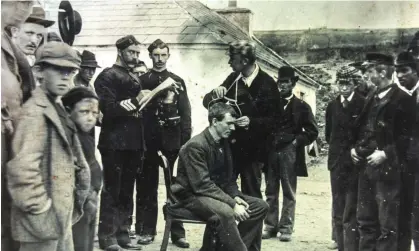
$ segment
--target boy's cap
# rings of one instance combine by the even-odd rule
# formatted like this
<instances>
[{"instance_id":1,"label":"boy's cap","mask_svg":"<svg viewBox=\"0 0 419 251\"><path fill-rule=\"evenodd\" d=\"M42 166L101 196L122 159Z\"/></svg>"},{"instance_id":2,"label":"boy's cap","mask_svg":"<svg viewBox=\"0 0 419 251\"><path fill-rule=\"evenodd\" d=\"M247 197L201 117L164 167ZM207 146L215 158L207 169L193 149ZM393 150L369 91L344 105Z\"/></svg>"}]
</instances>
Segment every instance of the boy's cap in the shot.
<instances>
[{"instance_id":1,"label":"boy's cap","mask_svg":"<svg viewBox=\"0 0 419 251\"><path fill-rule=\"evenodd\" d=\"M93 98L98 100L98 98L96 94L92 90L88 88L83 86L79 86L72 89L61 98L61 100L64 106L72 108L77 103L82 100L86 98Z\"/></svg>"},{"instance_id":2,"label":"boy's cap","mask_svg":"<svg viewBox=\"0 0 419 251\"><path fill-rule=\"evenodd\" d=\"M71 48L68 44L61 42L57 42L53 41L47 43L38 49L41 51L38 53L35 65L42 63L47 63L56 66L62 67L75 68L79 69L80 67L81 59L77 52Z\"/></svg>"}]
</instances>

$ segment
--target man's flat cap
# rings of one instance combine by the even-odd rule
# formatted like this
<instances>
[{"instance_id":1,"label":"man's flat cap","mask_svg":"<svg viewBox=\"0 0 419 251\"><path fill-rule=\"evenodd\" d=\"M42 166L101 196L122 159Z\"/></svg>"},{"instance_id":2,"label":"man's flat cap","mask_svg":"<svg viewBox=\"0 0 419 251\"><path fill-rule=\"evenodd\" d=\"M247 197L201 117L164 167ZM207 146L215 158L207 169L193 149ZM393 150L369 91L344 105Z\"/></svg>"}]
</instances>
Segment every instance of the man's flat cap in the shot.
<instances>
[{"instance_id":1,"label":"man's flat cap","mask_svg":"<svg viewBox=\"0 0 419 251\"><path fill-rule=\"evenodd\" d=\"M116 46L119 50L123 50L127 48L132 45L138 45L141 43L132 35L128 35L121 38L116 41Z\"/></svg>"},{"instance_id":2,"label":"man's flat cap","mask_svg":"<svg viewBox=\"0 0 419 251\"><path fill-rule=\"evenodd\" d=\"M367 53L366 56L366 60L363 65L372 65L370 64L379 65L394 65L394 60L393 56L385 54L379 53Z\"/></svg>"},{"instance_id":3,"label":"man's flat cap","mask_svg":"<svg viewBox=\"0 0 419 251\"><path fill-rule=\"evenodd\" d=\"M351 79L362 78L362 76L360 71L361 70L351 65L345 65L338 69L336 73L336 78L339 79Z\"/></svg>"},{"instance_id":4,"label":"man's flat cap","mask_svg":"<svg viewBox=\"0 0 419 251\"><path fill-rule=\"evenodd\" d=\"M39 48L39 53L37 53L37 57L35 63L35 65L39 64L44 63L61 67L75 68L80 69L81 58L74 49L65 43L52 41L47 43Z\"/></svg>"}]
</instances>

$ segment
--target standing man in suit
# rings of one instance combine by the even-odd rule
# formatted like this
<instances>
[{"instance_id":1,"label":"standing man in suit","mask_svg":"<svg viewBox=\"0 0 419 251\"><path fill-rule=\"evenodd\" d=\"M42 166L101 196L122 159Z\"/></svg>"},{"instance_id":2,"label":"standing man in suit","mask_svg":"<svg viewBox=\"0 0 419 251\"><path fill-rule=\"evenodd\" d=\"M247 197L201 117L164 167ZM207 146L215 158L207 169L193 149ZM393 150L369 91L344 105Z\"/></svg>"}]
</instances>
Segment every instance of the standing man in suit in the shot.
<instances>
[{"instance_id":1,"label":"standing man in suit","mask_svg":"<svg viewBox=\"0 0 419 251\"><path fill-rule=\"evenodd\" d=\"M137 182L136 233L140 235L138 244L149 244L153 241L156 234L156 230L158 211L158 200L159 162L158 151L161 151L168 159L172 169L178 155L179 149L191 138L191 108L187 93L186 86L182 78L167 70L166 63L170 56L169 46L161 40L157 39L148 47L149 55L153 63L153 68L148 72L139 77L143 88L149 90L153 90L168 78L175 80L181 87L176 90L167 90L158 95L153 103L148 106L145 115L145 121L146 141L147 151L143 170L137 178ZM185 231L181 223L177 222L172 225L171 238L174 244L182 248L188 248L189 244L185 238Z\"/></svg>"},{"instance_id":2,"label":"standing man in suit","mask_svg":"<svg viewBox=\"0 0 419 251\"><path fill-rule=\"evenodd\" d=\"M79 72L75 77L73 81L75 86L82 86L87 87L93 90L93 86L91 85L91 81L95 73L97 68L101 68L98 64L96 60L95 54L87 50L82 51L81 59L81 63Z\"/></svg>"},{"instance_id":3,"label":"standing man in suit","mask_svg":"<svg viewBox=\"0 0 419 251\"><path fill-rule=\"evenodd\" d=\"M400 220L401 235L399 239L401 245L399 250L410 250L410 244L412 237L414 242L416 250L419 250L419 87L418 66L419 62L415 60L414 56L408 52L402 52L397 57L395 63L397 76L401 86L405 92L411 96L415 103L415 106L410 108L416 113L412 133L410 139L409 148L407 154L407 166L404 177L402 195L405 201L404 206L402 205L400 214L402 218Z\"/></svg>"},{"instance_id":4,"label":"standing man in suit","mask_svg":"<svg viewBox=\"0 0 419 251\"><path fill-rule=\"evenodd\" d=\"M338 249L344 251L358 251L358 244L359 240L357 228L356 215L356 208L358 188L358 171L351 159L350 152L354 143L354 130L356 130L354 122L359 116L363 108L365 101L364 97L355 90L356 84L362 77L361 72L353 66L344 66L337 71L336 77L340 95L329 103L326 110L326 119L325 138L329 145L328 164L330 175L332 193L333 211L333 222L336 233L336 241L338 245Z\"/></svg>"},{"instance_id":5,"label":"standing man in suit","mask_svg":"<svg viewBox=\"0 0 419 251\"><path fill-rule=\"evenodd\" d=\"M273 98L272 94L276 92L277 88L274 79L260 68L256 61L256 47L254 43L249 41L241 40L233 42L229 45L229 63L234 72L229 75L221 85L204 96L203 105L208 109L214 102L221 101L227 102L235 107L240 117L236 124L237 128L233 133L231 138L232 142L232 149L236 173L241 175L241 189L244 194L262 199L261 188L261 165L266 164L267 160L265 145L265 140L267 136L267 131L264 126L264 120L268 115L268 105Z\"/></svg>"},{"instance_id":6,"label":"standing man in suit","mask_svg":"<svg viewBox=\"0 0 419 251\"><path fill-rule=\"evenodd\" d=\"M358 192L357 219L360 235L359 250L366 250L391 251L398 250L399 221L400 209L402 172L405 165L406 155L412 125L414 121L413 100L395 84L391 84L394 70L394 61L392 56L376 53L368 53L367 58L367 73L372 81L377 87L377 91L371 98L367 100L359 121L360 127L355 146L351 151L351 156L354 163L361 166L359 177Z\"/></svg>"},{"instance_id":7,"label":"standing man in suit","mask_svg":"<svg viewBox=\"0 0 419 251\"><path fill-rule=\"evenodd\" d=\"M305 147L313 142L318 137L318 131L316 121L309 105L305 102L299 99L293 94L293 90L299 78L295 73L294 69L288 66L284 66L279 69L278 74L277 90L275 91L276 97L272 105L272 119L268 122L270 127L270 134L267 141L269 150L268 169L266 176L266 188L265 193L269 207L268 213L265 222L265 229L263 235L264 239L275 237L278 231L281 233L280 240L286 242L291 241L294 229L296 200L297 176L307 177L308 175L305 160ZM282 185L283 193L283 203L281 217L279 221L279 194L280 184Z\"/></svg>"},{"instance_id":8,"label":"standing man in suit","mask_svg":"<svg viewBox=\"0 0 419 251\"><path fill-rule=\"evenodd\" d=\"M100 247L108 251L118 251L122 248L134 250L142 249L139 245L131 243L129 236L130 219L135 177L142 167L143 155L145 148L142 112L138 111L140 102L149 91L142 90L139 80L130 70L136 65L140 51L139 43L132 34L117 40L116 45L118 54L116 62L112 67L104 69L95 80L95 89L99 98L99 106L103 116L98 146L102 156L104 187L102 191L98 234Z\"/></svg>"}]
</instances>

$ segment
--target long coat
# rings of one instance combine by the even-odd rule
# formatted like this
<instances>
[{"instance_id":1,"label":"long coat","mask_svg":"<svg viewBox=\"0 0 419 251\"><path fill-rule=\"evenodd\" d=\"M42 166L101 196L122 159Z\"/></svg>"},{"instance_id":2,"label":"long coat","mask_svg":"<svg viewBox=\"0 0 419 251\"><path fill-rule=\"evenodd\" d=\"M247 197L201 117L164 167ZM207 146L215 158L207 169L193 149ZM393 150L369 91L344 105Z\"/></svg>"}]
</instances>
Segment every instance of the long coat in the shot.
<instances>
[{"instance_id":1,"label":"long coat","mask_svg":"<svg viewBox=\"0 0 419 251\"><path fill-rule=\"evenodd\" d=\"M354 123L360 115L364 106L365 98L355 91L354 95L347 108L344 110L342 104L340 95L329 103L326 110L326 115L325 138L329 145L328 162L328 169L333 170L338 165L345 165L345 166L353 164L350 154L350 150L354 145L354 141L357 130Z\"/></svg>"},{"instance_id":2,"label":"long coat","mask_svg":"<svg viewBox=\"0 0 419 251\"><path fill-rule=\"evenodd\" d=\"M66 134L55 107L39 87L32 93L32 97L22 106L22 116L17 126L12 145L14 156L7 166L8 187L12 198L12 235L14 239L23 242L42 242L48 240L59 240L64 235L70 235L67 231L71 231L71 225L79 220L83 213L83 205L89 192L90 182L90 170L84 157L76 132L73 139L74 144L72 148L66 138ZM53 204L46 212L38 214L30 213L42 211L50 198ZM62 251L68 251L73 247L63 247Z\"/></svg>"}]
</instances>

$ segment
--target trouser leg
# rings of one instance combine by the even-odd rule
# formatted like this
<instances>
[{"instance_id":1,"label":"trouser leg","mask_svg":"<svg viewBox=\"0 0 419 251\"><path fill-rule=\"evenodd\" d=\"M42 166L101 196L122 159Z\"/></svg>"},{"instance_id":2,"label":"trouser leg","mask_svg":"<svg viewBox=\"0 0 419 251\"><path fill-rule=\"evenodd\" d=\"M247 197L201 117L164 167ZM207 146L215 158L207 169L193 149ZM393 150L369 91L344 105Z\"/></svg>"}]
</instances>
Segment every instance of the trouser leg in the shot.
<instances>
[{"instance_id":1,"label":"trouser leg","mask_svg":"<svg viewBox=\"0 0 419 251\"><path fill-rule=\"evenodd\" d=\"M280 166L279 170L282 189L283 189L283 203L280 221L279 222L279 232L286 234L292 234L294 230L295 217L296 201L297 177L295 170L296 152L296 148L291 144L277 154L279 154Z\"/></svg>"},{"instance_id":2,"label":"trouser leg","mask_svg":"<svg viewBox=\"0 0 419 251\"><path fill-rule=\"evenodd\" d=\"M259 162L250 161L246 162L248 163L242 162L238 165L240 166L241 188L242 193L249 196L260 198L262 198L261 187L262 172L262 168L263 164Z\"/></svg>"},{"instance_id":3,"label":"trouser leg","mask_svg":"<svg viewBox=\"0 0 419 251\"><path fill-rule=\"evenodd\" d=\"M379 231L378 211L378 207L375 201L376 188L374 182L370 180L362 169L359 176L358 200L357 207L357 220L359 227L360 238L359 245L359 250L366 251L376 251L376 242L380 234Z\"/></svg>"},{"instance_id":4,"label":"trouser leg","mask_svg":"<svg viewBox=\"0 0 419 251\"><path fill-rule=\"evenodd\" d=\"M147 152L145 155L144 166L142 172L138 173L136 185L136 233L142 235L156 235L156 228L158 213L158 200L157 202L158 194L159 172L159 167L156 160L158 157L156 152Z\"/></svg>"},{"instance_id":5,"label":"trouser leg","mask_svg":"<svg viewBox=\"0 0 419 251\"><path fill-rule=\"evenodd\" d=\"M142 169L143 159L142 161L143 153L140 151L124 151L123 155L125 155L121 174L121 178L119 196L119 203L118 205L120 213L120 223L119 228L117 234L117 240L119 245L125 245L131 242L129 235L129 231L131 224L131 220L132 212L130 208L130 204L133 200L133 195L135 180L138 174Z\"/></svg>"},{"instance_id":6,"label":"trouser leg","mask_svg":"<svg viewBox=\"0 0 419 251\"><path fill-rule=\"evenodd\" d=\"M248 220L239 223L238 228L242 239L246 246L249 251L261 251L262 230L263 224L263 220L267 214L268 206L266 202L259 198L247 196L244 196L244 200L249 204L250 213L249 214L250 218Z\"/></svg>"},{"instance_id":7,"label":"trouser leg","mask_svg":"<svg viewBox=\"0 0 419 251\"><path fill-rule=\"evenodd\" d=\"M342 251L344 246L343 223L343 217L345 205L345 187L343 182L344 180L343 173L340 166L336 166L330 173L331 187L332 194L333 214L333 219L335 234L335 240L338 245L338 249Z\"/></svg>"},{"instance_id":8,"label":"trouser leg","mask_svg":"<svg viewBox=\"0 0 419 251\"><path fill-rule=\"evenodd\" d=\"M412 223L412 216L414 193L415 193L414 188L414 184L415 180L414 173L410 172L403 172L401 178L401 193L400 191L401 198L400 202L399 225L398 250L399 251L410 251L411 247L412 235L411 229Z\"/></svg>"},{"instance_id":9,"label":"trouser leg","mask_svg":"<svg viewBox=\"0 0 419 251\"><path fill-rule=\"evenodd\" d=\"M349 178L348 185L344 196L345 198L345 203L343 215L343 235L344 251L358 251L359 238L359 234L357 222L356 218L357 208L358 186L358 173L355 169L355 171L350 173Z\"/></svg>"},{"instance_id":10,"label":"trouser leg","mask_svg":"<svg viewBox=\"0 0 419 251\"><path fill-rule=\"evenodd\" d=\"M141 162L142 152L138 151L124 151L101 149L102 160L103 164L103 188L101 197L101 201L99 225L99 231L98 231L100 246L105 247L118 243L123 244L129 242L128 230L130 226L129 219L131 214L129 205L132 200L135 179L138 169L141 168Z\"/></svg>"},{"instance_id":11,"label":"trouser leg","mask_svg":"<svg viewBox=\"0 0 419 251\"><path fill-rule=\"evenodd\" d=\"M398 244L398 227L400 207L400 176L394 178L394 180L384 181L378 181L376 184L376 202L378 206L378 214L380 225L380 235L377 241L377 251L390 251L397 250Z\"/></svg>"},{"instance_id":12,"label":"trouser leg","mask_svg":"<svg viewBox=\"0 0 419 251\"><path fill-rule=\"evenodd\" d=\"M419 172L415 172L415 187L414 192L415 190L414 197L414 202L412 216L413 214L412 221L412 236L416 251L419 251Z\"/></svg>"},{"instance_id":13,"label":"trouser leg","mask_svg":"<svg viewBox=\"0 0 419 251\"><path fill-rule=\"evenodd\" d=\"M80 220L75 224L74 224L72 228L73 230L73 234L74 250L77 251L93 251L94 243L95 228L96 220L96 215L90 215L84 214Z\"/></svg>"},{"instance_id":14,"label":"trouser leg","mask_svg":"<svg viewBox=\"0 0 419 251\"><path fill-rule=\"evenodd\" d=\"M279 195L280 183L278 170L279 168L278 166L279 162L277 153L273 152L269 156L268 165L267 170L265 174L265 180L266 186L265 191L266 201L269 207L266 217L264 221L265 227L265 231L273 233L278 233L279 213Z\"/></svg>"},{"instance_id":15,"label":"trouser leg","mask_svg":"<svg viewBox=\"0 0 419 251\"><path fill-rule=\"evenodd\" d=\"M212 222L207 224L213 224L218 234L218 236L222 250L237 251L247 251L246 246L241 237L235 220L234 213L233 209L227 204L217 200L207 197L197 197L193 196L183 201L185 208L189 210L199 217L206 221ZM201 250L208 250L209 247L203 246ZM204 246L209 241L203 241Z\"/></svg>"}]
</instances>

